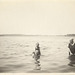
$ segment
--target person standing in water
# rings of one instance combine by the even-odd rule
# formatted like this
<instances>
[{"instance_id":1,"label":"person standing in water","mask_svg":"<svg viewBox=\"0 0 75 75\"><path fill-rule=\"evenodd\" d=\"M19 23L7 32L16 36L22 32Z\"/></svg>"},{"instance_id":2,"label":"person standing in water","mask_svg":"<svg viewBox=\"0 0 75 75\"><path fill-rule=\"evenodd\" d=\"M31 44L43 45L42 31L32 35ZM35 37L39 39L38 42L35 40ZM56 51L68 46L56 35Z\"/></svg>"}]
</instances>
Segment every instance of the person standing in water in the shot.
<instances>
[{"instance_id":1,"label":"person standing in water","mask_svg":"<svg viewBox=\"0 0 75 75\"><path fill-rule=\"evenodd\" d=\"M34 54L33 57L37 62L40 58L41 54L40 50L39 43L36 43L35 52L32 53Z\"/></svg>"},{"instance_id":2,"label":"person standing in water","mask_svg":"<svg viewBox=\"0 0 75 75\"><path fill-rule=\"evenodd\" d=\"M69 44L68 47L73 55L75 54L75 46L74 39L71 39ZM70 56L70 51L69 54Z\"/></svg>"},{"instance_id":3,"label":"person standing in water","mask_svg":"<svg viewBox=\"0 0 75 75\"><path fill-rule=\"evenodd\" d=\"M42 69L38 66L40 66L39 62L40 64L40 59L39 61L41 54L39 44L40 43L36 43L35 52L33 52L34 56L33 54L34 61L35 59L36 69L40 69L38 70Z\"/></svg>"}]
</instances>

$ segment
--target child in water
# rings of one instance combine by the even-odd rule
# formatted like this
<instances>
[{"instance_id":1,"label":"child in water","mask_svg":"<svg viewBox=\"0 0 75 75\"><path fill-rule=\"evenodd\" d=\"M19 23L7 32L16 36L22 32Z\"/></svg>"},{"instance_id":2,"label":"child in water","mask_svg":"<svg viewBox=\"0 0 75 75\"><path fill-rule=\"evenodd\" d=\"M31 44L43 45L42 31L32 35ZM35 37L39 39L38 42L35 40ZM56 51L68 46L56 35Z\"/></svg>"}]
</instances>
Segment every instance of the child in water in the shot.
<instances>
[{"instance_id":1,"label":"child in water","mask_svg":"<svg viewBox=\"0 0 75 75\"><path fill-rule=\"evenodd\" d=\"M35 61L39 62L38 61L40 58L41 54L40 50L39 43L36 43L35 52L33 52L33 57L35 60Z\"/></svg>"},{"instance_id":2,"label":"child in water","mask_svg":"<svg viewBox=\"0 0 75 75\"><path fill-rule=\"evenodd\" d=\"M35 68L36 70L40 70L41 69L40 64L40 59L39 61L41 54L39 44L40 43L36 43L35 52L33 52L33 57L35 61L35 66L36 64Z\"/></svg>"}]
</instances>

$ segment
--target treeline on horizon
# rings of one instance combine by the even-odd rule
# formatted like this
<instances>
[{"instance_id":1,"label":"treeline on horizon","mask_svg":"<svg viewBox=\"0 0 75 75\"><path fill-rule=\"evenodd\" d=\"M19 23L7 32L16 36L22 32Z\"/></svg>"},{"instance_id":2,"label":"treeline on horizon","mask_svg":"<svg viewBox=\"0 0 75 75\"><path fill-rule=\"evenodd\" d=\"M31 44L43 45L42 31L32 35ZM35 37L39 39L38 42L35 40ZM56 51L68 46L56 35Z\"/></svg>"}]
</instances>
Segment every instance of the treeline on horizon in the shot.
<instances>
[{"instance_id":1,"label":"treeline on horizon","mask_svg":"<svg viewBox=\"0 0 75 75\"><path fill-rule=\"evenodd\" d=\"M75 36L75 34L67 34L67 36Z\"/></svg>"}]
</instances>

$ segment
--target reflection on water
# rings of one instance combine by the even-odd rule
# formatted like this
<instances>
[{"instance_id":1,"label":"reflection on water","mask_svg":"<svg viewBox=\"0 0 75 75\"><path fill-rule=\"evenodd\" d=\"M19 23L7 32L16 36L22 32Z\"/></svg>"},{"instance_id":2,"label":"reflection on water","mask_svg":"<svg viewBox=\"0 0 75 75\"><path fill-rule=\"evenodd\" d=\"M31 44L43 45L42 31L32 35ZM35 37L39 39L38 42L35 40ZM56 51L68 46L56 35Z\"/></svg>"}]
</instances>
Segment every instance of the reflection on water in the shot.
<instances>
[{"instance_id":1,"label":"reflection on water","mask_svg":"<svg viewBox=\"0 0 75 75\"><path fill-rule=\"evenodd\" d=\"M70 63L67 65L75 67L75 55L70 55L72 56L69 56Z\"/></svg>"},{"instance_id":2,"label":"reflection on water","mask_svg":"<svg viewBox=\"0 0 75 75\"><path fill-rule=\"evenodd\" d=\"M41 70L41 68L40 59L39 61L35 61L35 70Z\"/></svg>"}]
</instances>

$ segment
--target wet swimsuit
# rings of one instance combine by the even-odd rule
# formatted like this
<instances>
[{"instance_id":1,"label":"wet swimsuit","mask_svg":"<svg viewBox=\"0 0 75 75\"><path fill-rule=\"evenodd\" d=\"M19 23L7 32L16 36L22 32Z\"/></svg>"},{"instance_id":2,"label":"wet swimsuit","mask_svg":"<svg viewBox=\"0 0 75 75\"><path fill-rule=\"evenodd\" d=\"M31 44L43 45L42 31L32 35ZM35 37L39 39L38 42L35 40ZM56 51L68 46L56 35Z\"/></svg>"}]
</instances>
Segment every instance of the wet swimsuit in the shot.
<instances>
[{"instance_id":1,"label":"wet swimsuit","mask_svg":"<svg viewBox=\"0 0 75 75\"><path fill-rule=\"evenodd\" d=\"M75 54L75 44L69 44L69 46L68 46L72 54Z\"/></svg>"},{"instance_id":2,"label":"wet swimsuit","mask_svg":"<svg viewBox=\"0 0 75 75\"><path fill-rule=\"evenodd\" d=\"M36 47L38 48L35 48L35 58L36 60L40 59L41 52L40 51L40 47Z\"/></svg>"}]
</instances>

